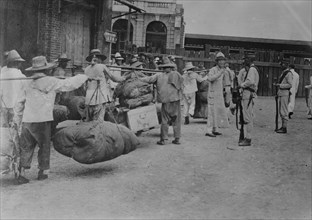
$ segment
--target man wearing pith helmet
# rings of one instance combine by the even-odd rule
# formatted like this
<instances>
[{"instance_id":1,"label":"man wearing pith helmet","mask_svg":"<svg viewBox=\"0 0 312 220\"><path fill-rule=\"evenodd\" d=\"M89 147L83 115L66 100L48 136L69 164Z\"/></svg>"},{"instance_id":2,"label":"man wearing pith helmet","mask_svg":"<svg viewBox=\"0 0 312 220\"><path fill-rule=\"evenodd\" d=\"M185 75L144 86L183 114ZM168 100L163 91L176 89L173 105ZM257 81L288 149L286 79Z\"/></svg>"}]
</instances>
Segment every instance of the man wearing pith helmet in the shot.
<instances>
[{"instance_id":1,"label":"man wearing pith helmet","mask_svg":"<svg viewBox=\"0 0 312 220\"><path fill-rule=\"evenodd\" d=\"M222 134L218 131L220 127L228 127L229 125L228 118L226 113L226 109L224 104L223 89L223 77L226 71L225 67L225 63L226 59L222 52L218 52L216 55L216 66L210 69L208 75L203 79L207 79L209 82L207 95L208 109L207 127L207 131L205 135L209 137L215 137Z\"/></svg>"}]
</instances>

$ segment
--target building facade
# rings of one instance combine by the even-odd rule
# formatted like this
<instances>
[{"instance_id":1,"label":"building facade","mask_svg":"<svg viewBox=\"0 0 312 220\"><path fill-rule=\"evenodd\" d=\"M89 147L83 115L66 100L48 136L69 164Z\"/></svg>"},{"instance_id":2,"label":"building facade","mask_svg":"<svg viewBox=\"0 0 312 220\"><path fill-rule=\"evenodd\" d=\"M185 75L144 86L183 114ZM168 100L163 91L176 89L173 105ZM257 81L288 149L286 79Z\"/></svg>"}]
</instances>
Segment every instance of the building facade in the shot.
<instances>
[{"instance_id":1,"label":"building facade","mask_svg":"<svg viewBox=\"0 0 312 220\"><path fill-rule=\"evenodd\" d=\"M130 11L127 7L115 1L113 2L112 31L117 32L117 42L113 45L112 50L113 53L118 51L123 52L131 50L132 52L139 51L143 51L153 53L166 53L166 49L174 49L178 46L183 48L184 42L184 10L182 4L177 4L177 0L138 0L134 1L132 0L131 3L145 11L145 13L137 13L129 15L119 16ZM130 31L129 42L127 42L127 30L129 26ZM130 23L128 23L128 18L130 18Z\"/></svg>"},{"instance_id":2,"label":"building facade","mask_svg":"<svg viewBox=\"0 0 312 220\"><path fill-rule=\"evenodd\" d=\"M90 49L97 48L101 49L103 53L109 54L110 47L110 43L106 42L104 36L104 32L111 29L111 20L113 0L108 0L102 1L96 0L0 0L0 51L5 51L15 49L28 61L24 64L27 66L31 65L31 58L35 56L42 55L46 56L49 61L55 60L60 54L65 53L71 59L70 64L80 66L87 66L85 59L89 53ZM4 61L1 55L0 62Z\"/></svg>"}]
</instances>

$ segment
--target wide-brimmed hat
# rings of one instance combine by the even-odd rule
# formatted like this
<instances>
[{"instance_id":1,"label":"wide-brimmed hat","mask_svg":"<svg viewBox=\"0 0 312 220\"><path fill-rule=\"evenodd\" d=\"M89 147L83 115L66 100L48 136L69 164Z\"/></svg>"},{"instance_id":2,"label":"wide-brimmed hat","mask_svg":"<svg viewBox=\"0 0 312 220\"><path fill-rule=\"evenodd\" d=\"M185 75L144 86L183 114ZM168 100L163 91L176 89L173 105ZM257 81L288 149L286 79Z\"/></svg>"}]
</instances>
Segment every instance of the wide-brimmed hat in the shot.
<instances>
[{"instance_id":1,"label":"wide-brimmed hat","mask_svg":"<svg viewBox=\"0 0 312 220\"><path fill-rule=\"evenodd\" d=\"M19 54L16 50L12 50L8 52L7 58L7 62L11 62L18 61L22 62L25 61Z\"/></svg>"},{"instance_id":2,"label":"wide-brimmed hat","mask_svg":"<svg viewBox=\"0 0 312 220\"><path fill-rule=\"evenodd\" d=\"M186 61L185 66L183 70L184 71L191 70L189 69L193 69L196 67L194 66L193 66L192 62L187 62Z\"/></svg>"},{"instance_id":3,"label":"wide-brimmed hat","mask_svg":"<svg viewBox=\"0 0 312 220\"><path fill-rule=\"evenodd\" d=\"M57 62L67 62L71 60L72 59L69 59L65 53L61 55L60 55L57 60Z\"/></svg>"},{"instance_id":4,"label":"wide-brimmed hat","mask_svg":"<svg viewBox=\"0 0 312 220\"><path fill-rule=\"evenodd\" d=\"M124 59L119 52L116 52L115 56L113 57L117 60L124 60Z\"/></svg>"},{"instance_id":5,"label":"wide-brimmed hat","mask_svg":"<svg viewBox=\"0 0 312 220\"><path fill-rule=\"evenodd\" d=\"M135 57L133 57L130 61L130 65L131 65L136 62L138 62L138 59Z\"/></svg>"},{"instance_id":6,"label":"wide-brimmed hat","mask_svg":"<svg viewBox=\"0 0 312 220\"><path fill-rule=\"evenodd\" d=\"M108 57L101 53L102 52L98 49L92 49L90 52L89 56L87 56L86 61L91 62L92 60L92 58L97 57L101 58L103 61Z\"/></svg>"},{"instance_id":7,"label":"wide-brimmed hat","mask_svg":"<svg viewBox=\"0 0 312 220\"><path fill-rule=\"evenodd\" d=\"M175 68L175 65L172 63L170 61L168 57L164 57L163 60L162 64L159 65L158 68Z\"/></svg>"},{"instance_id":8,"label":"wide-brimmed hat","mask_svg":"<svg viewBox=\"0 0 312 220\"><path fill-rule=\"evenodd\" d=\"M225 56L222 52L218 52L216 55L215 61L224 60L226 60Z\"/></svg>"},{"instance_id":9,"label":"wide-brimmed hat","mask_svg":"<svg viewBox=\"0 0 312 220\"><path fill-rule=\"evenodd\" d=\"M32 58L32 67L30 67L24 70L29 71L31 71L44 70L53 68L55 65L54 63L48 63L46 57L44 56L39 56Z\"/></svg>"}]
</instances>

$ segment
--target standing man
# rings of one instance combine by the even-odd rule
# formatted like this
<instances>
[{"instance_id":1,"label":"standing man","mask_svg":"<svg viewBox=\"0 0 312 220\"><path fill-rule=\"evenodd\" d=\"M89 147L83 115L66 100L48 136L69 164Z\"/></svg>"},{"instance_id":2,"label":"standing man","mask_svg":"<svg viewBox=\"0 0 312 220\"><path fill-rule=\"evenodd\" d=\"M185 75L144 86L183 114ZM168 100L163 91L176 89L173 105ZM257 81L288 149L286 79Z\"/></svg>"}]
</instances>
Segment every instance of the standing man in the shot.
<instances>
[{"instance_id":1,"label":"standing man","mask_svg":"<svg viewBox=\"0 0 312 220\"><path fill-rule=\"evenodd\" d=\"M17 101L18 95L23 88L24 83L23 80L10 80L8 81L0 81L0 103L1 127L10 127L12 124L14 114L13 109ZM20 71L21 63L25 61L19 54L16 50L8 51L7 61L7 65L4 69L3 67L0 78L2 79L9 78L26 78L26 76Z\"/></svg>"},{"instance_id":2,"label":"standing man","mask_svg":"<svg viewBox=\"0 0 312 220\"><path fill-rule=\"evenodd\" d=\"M310 78L310 84L305 86L305 88L309 90L308 101L307 99L308 115L308 119L311 120L312 120L312 75Z\"/></svg>"},{"instance_id":3,"label":"standing man","mask_svg":"<svg viewBox=\"0 0 312 220\"><path fill-rule=\"evenodd\" d=\"M278 86L278 98L279 110L280 116L282 120L282 127L275 131L278 133L287 133L288 112L288 107L290 92L291 87L292 89L293 78L292 73L288 67L290 60L285 58L280 62L280 63L282 71L283 71L279 79L279 83L274 86Z\"/></svg>"},{"instance_id":4,"label":"standing man","mask_svg":"<svg viewBox=\"0 0 312 220\"><path fill-rule=\"evenodd\" d=\"M91 80L89 80L86 85L86 97L85 101L86 109L86 121L90 121L97 120L104 121L104 118L107 104L112 100L111 88L110 88L108 79L112 79L113 81L118 82L124 81L124 77L120 77L112 74L108 68L102 63L107 57L98 49L92 49L90 55L85 59L91 64L85 69L85 73Z\"/></svg>"},{"instance_id":5,"label":"standing man","mask_svg":"<svg viewBox=\"0 0 312 220\"><path fill-rule=\"evenodd\" d=\"M196 94L197 90L198 92L197 82L201 82L204 80L195 71L194 73L195 66L193 66L192 62L186 62L185 67L183 70L183 76L182 74L183 80L183 116L185 119L185 125L189 124L189 116L193 117L195 108Z\"/></svg>"},{"instance_id":6,"label":"standing man","mask_svg":"<svg viewBox=\"0 0 312 220\"><path fill-rule=\"evenodd\" d=\"M210 70L207 76L202 79L206 79L209 81L207 97L208 108L207 129L207 133L204 135L211 137L215 137L222 134L218 131L220 126L219 122L225 124L225 128L229 126L229 124L224 103L223 90L223 77L225 73L225 64L226 58L222 52L218 52L215 59L216 65L212 68Z\"/></svg>"},{"instance_id":7,"label":"standing man","mask_svg":"<svg viewBox=\"0 0 312 220\"><path fill-rule=\"evenodd\" d=\"M70 73L66 73L65 69L66 69L68 62L72 59L67 58L67 55L66 54L62 54L56 61L58 62L58 67L54 69L53 74L53 76L64 77L69 77L73 75Z\"/></svg>"},{"instance_id":8,"label":"standing man","mask_svg":"<svg viewBox=\"0 0 312 220\"><path fill-rule=\"evenodd\" d=\"M240 140L238 144L240 146L251 146L251 134L253 130L253 122L254 114L253 110L254 106L254 98L256 98L257 88L258 90L259 76L259 72L257 67L253 63L255 59L255 54L246 54L244 58L244 63L245 69L240 71L238 78L238 82L241 89L242 104L243 112L244 134L245 135L244 139Z\"/></svg>"},{"instance_id":9,"label":"standing man","mask_svg":"<svg viewBox=\"0 0 312 220\"><path fill-rule=\"evenodd\" d=\"M26 71L30 71L33 73L33 77L40 77L42 78L27 81L20 94L19 94L17 102L14 108L14 123L19 125L22 117L22 123L23 121L20 143L20 166L19 168L20 174L17 179L19 184L29 183L28 179L22 175L26 169L30 169L33 155L36 145L39 147L38 156L38 180L43 180L48 178L48 175L44 172L50 169L50 152L51 130L51 126L53 119L53 110L56 94L56 92L63 91L70 91L78 88L89 78L85 75L81 74L63 80L47 76L54 65L53 63L48 63L44 56L39 56L32 59L32 67L26 69Z\"/></svg>"},{"instance_id":10,"label":"standing man","mask_svg":"<svg viewBox=\"0 0 312 220\"><path fill-rule=\"evenodd\" d=\"M299 74L294 70L295 66L294 64L290 64L289 67L290 70L292 74L293 79L292 84L292 86L290 90L290 98L288 106L289 117L291 120L291 117L293 114L294 109L295 105L295 101L297 90L298 92L299 80Z\"/></svg>"},{"instance_id":11,"label":"standing man","mask_svg":"<svg viewBox=\"0 0 312 220\"><path fill-rule=\"evenodd\" d=\"M182 89L183 79L179 72L173 70L175 67L169 60L166 56L163 60L163 64L159 65L159 69L164 70L164 73L158 73L152 76L140 78L140 80L150 83L156 83L157 93L157 102L162 103L161 110L161 128L160 141L157 142L158 145L165 145L165 142L168 138L169 122L172 122L174 137L175 139L171 142L174 144L180 144L181 130L181 110L180 101L182 98Z\"/></svg>"},{"instance_id":12,"label":"standing man","mask_svg":"<svg viewBox=\"0 0 312 220\"><path fill-rule=\"evenodd\" d=\"M110 70L112 74L113 75L119 77L121 77L121 73L122 69L117 67L123 66L123 61L124 59L119 52L116 52L116 53L114 57L115 63L114 63L111 65L115 67L111 67ZM109 82L112 92L113 93L118 83L114 82L113 80L109 79Z\"/></svg>"},{"instance_id":13,"label":"standing man","mask_svg":"<svg viewBox=\"0 0 312 220\"><path fill-rule=\"evenodd\" d=\"M2 65L1 67L0 65L0 75L1 73L1 72L7 68L7 59L9 51L5 51L3 54L3 61L4 61Z\"/></svg>"}]
</instances>

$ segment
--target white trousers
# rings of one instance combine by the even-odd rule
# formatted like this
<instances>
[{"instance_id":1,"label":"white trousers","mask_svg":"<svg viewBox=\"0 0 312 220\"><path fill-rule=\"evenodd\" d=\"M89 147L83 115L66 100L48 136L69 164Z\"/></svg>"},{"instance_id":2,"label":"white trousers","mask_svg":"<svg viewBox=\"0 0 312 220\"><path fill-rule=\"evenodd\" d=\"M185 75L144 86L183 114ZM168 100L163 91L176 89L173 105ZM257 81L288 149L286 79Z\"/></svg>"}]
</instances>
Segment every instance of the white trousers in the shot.
<instances>
[{"instance_id":1,"label":"white trousers","mask_svg":"<svg viewBox=\"0 0 312 220\"><path fill-rule=\"evenodd\" d=\"M294 110L295 105L295 101L296 93L292 93L290 96L288 107L288 112L293 112Z\"/></svg>"},{"instance_id":2,"label":"white trousers","mask_svg":"<svg viewBox=\"0 0 312 220\"><path fill-rule=\"evenodd\" d=\"M196 96L195 92L193 93L191 93L183 94L183 117L189 117L190 115L194 115Z\"/></svg>"}]
</instances>

